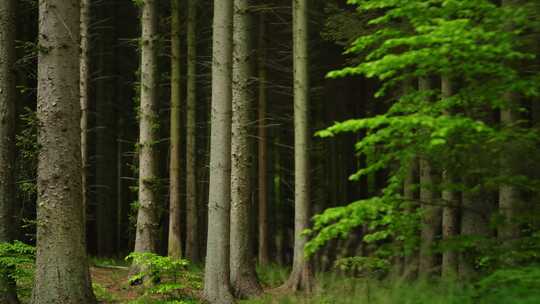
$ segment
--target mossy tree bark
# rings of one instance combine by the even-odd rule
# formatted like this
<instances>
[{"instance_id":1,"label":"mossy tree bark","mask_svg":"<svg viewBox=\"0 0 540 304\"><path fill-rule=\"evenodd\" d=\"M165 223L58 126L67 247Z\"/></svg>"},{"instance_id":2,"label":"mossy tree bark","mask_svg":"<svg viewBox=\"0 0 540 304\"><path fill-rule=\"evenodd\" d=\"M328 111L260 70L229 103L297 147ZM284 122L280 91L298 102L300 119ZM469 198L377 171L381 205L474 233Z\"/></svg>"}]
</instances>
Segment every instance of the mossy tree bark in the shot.
<instances>
[{"instance_id":1,"label":"mossy tree bark","mask_svg":"<svg viewBox=\"0 0 540 304\"><path fill-rule=\"evenodd\" d=\"M15 179L14 175L15 147L15 140L16 94L14 65L16 60L15 41L16 15L16 2L13 0L5 0L0 3L0 242L8 242L12 240L13 214L15 203ZM12 304L19 303L15 289L15 283L6 277L0 277L0 303Z\"/></svg>"},{"instance_id":2,"label":"mossy tree bark","mask_svg":"<svg viewBox=\"0 0 540 304\"><path fill-rule=\"evenodd\" d=\"M156 0L145 0L141 7L142 11L141 64L140 104L139 157L139 200L135 244L135 252L156 252L158 234L157 211L158 197L157 193L158 179L157 152L158 130L158 116L157 107L158 87L157 60L158 16Z\"/></svg>"},{"instance_id":3,"label":"mossy tree bark","mask_svg":"<svg viewBox=\"0 0 540 304\"><path fill-rule=\"evenodd\" d=\"M40 0L39 5L39 32L38 99L37 114L39 122L39 130L38 143L40 147L38 168L37 239L36 271L32 299L32 304L81 304L96 303L91 284L86 254L82 204L80 126L81 111L79 98L80 48L80 0Z\"/></svg>"},{"instance_id":4,"label":"mossy tree bark","mask_svg":"<svg viewBox=\"0 0 540 304\"><path fill-rule=\"evenodd\" d=\"M199 247L200 242L199 237L199 227L197 199L197 160L196 156L197 148L197 143L196 139L197 129L196 108L197 102L197 43L196 39L197 17L197 0L188 0L187 39L187 103L186 126L187 131L186 144L186 240L186 257L191 261L196 263L200 262Z\"/></svg>"},{"instance_id":5,"label":"mossy tree bark","mask_svg":"<svg viewBox=\"0 0 540 304\"><path fill-rule=\"evenodd\" d=\"M180 110L181 104L181 52L180 33L181 29L180 18L180 0L171 0L171 80L170 84L171 88L170 127L170 153L169 176L169 221L168 244L168 255L171 257L180 258L182 254L181 235L181 170L181 142L180 138L181 134L181 114Z\"/></svg>"},{"instance_id":6,"label":"mossy tree bark","mask_svg":"<svg viewBox=\"0 0 540 304\"><path fill-rule=\"evenodd\" d=\"M252 207L251 188L252 177L251 170L254 161L253 152L252 116L254 101L254 95L252 83L253 75L253 45L251 37L252 19L248 0L234 0L233 31L233 63L232 100L232 132L231 155L231 226L230 237L231 245L230 256L231 284L236 297L245 298L259 294L263 291L256 276L252 244L251 211Z\"/></svg>"},{"instance_id":7,"label":"mossy tree bark","mask_svg":"<svg viewBox=\"0 0 540 304\"><path fill-rule=\"evenodd\" d=\"M208 231L204 286L204 297L212 304L226 304L234 302L230 285L230 268L229 264L230 228L231 176L231 118L232 96L232 44L233 0L214 1L213 38L211 127L210 146L210 166L208 214Z\"/></svg>"}]
</instances>

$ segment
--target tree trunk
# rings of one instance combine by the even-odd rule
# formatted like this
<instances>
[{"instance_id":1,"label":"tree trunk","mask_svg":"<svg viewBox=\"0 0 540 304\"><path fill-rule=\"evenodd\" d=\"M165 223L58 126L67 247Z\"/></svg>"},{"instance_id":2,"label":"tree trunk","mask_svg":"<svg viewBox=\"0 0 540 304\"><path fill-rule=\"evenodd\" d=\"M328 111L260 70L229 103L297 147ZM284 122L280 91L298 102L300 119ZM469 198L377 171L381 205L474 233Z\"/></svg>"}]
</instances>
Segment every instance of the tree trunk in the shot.
<instances>
[{"instance_id":1,"label":"tree trunk","mask_svg":"<svg viewBox=\"0 0 540 304\"><path fill-rule=\"evenodd\" d=\"M420 199L423 212L421 234L420 254L419 267L419 276L427 277L433 274L437 271L438 263L437 257L433 251L437 238L440 234L441 230L442 212L442 208L436 205L437 203L436 195L434 191L435 181L435 174L431 164L427 159L420 159ZM428 78L424 77L419 80L419 90L424 91L431 89L431 84Z\"/></svg>"},{"instance_id":2,"label":"tree trunk","mask_svg":"<svg viewBox=\"0 0 540 304\"><path fill-rule=\"evenodd\" d=\"M40 127L38 141L40 148L38 170L37 235L36 271L32 299L32 304L77 304L96 303L91 284L85 248L85 243L82 202L81 167L81 147L80 118L81 112L79 96L80 50L80 0L50 0L40 1L39 12L39 43L40 47L38 71L38 102L37 111Z\"/></svg>"},{"instance_id":3,"label":"tree trunk","mask_svg":"<svg viewBox=\"0 0 540 304\"><path fill-rule=\"evenodd\" d=\"M231 185L231 123L232 47L233 0L221 0L214 3L213 38L212 87L212 105L211 128L209 196L208 211L208 230L204 290L204 296L212 304L225 304L234 302L230 286L229 246Z\"/></svg>"},{"instance_id":4,"label":"tree trunk","mask_svg":"<svg viewBox=\"0 0 540 304\"><path fill-rule=\"evenodd\" d=\"M230 237L231 245L230 250L231 284L236 296L240 298L245 298L260 294L262 289L257 280L255 269L251 237L251 217L250 210L252 206L251 201L251 169L253 165L252 132L252 119L251 115L253 108L254 95L252 90L251 79L253 75L252 45L251 38L252 17L249 11L249 0L234 0L233 33L233 70L232 93L232 132L231 155L231 233Z\"/></svg>"},{"instance_id":5,"label":"tree trunk","mask_svg":"<svg viewBox=\"0 0 540 304\"><path fill-rule=\"evenodd\" d=\"M180 121L181 91L181 72L180 41L180 0L171 0L171 83L170 81L171 91L170 126L170 156L169 179L169 221L168 244L168 255L171 257L180 258L182 254L181 237L181 203L180 199L181 195L180 191L181 179L180 165L181 161L180 149L181 143L180 139L181 127Z\"/></svg>"},{"instance_id":6,"label":"tree trunk","mask_svg":"<svg viewBox=\"0 0 540 304\"><path fill-rule=\"evenodd\" d=\"M81 120L80 124L81 130L81 149L82 171L82 192L83 218L84 228L86 228L86 217L88 202L88 185L87 181L88 167L88 119L89 97L89 81L90 47L90 0L82 0L81 4L80 21L81 37L80 74L80 93L81 115Z\"/></svg>"},{"instance_id":7,"label":"tree trunk","mask_svg":"<svg viewBox=\"0 0 540 304\"><path fill-rule=\"evenodd\" d=\"M157 210L158 196L155 189L158 181L157 150L158 133L155 126L158 122L157 101L158 94L157 57L157 40L158 36L157 19L157 0L145 0L142 6L141 68L140 109L139 160L139 200L135 244L135 252L156 252L158 236Z\"/></svg>"},{"instance_id":8,"label":"tree trunk","mask_svg":"<svg viewBox=\"0 0 540 304\"><path fill-rule=\"evenodd\" d=\"M417 157L414 157L411 161L410 167L405 178L403 191L405 200L409 202L411 208L407 212L413 213L417 211L418 205L416 202L418 201L418 192L416 187L418 183L419 175L419 162ZM419 256L418 251L415 250L405 257L404 262L405 266L404 267L403 276L407 278L413 278L417 277L419 268Z\"/></svg>"},{"instance_id":9,"label":"tree trunk","mask_svg":"<svg viewBox=\"0 0 540 304\"><path fill-rule=\"evenodd\" d=\"M520 230L519 219L522 206L522 198L518 187L507 182L503 182L499 187L499 210L504 218L504 223L498 227L498 237L503 241L510 241L520 237ZM505 106L500 110L500 120L503 127L512 127L520 120L518 109L520 105L520 96L514 92L506 92L504 98L507 102ZM508 178L517 174L516 165L520 160L518 155L520 151L516 151L515 143L507 142L503 148L502 156L500 162L501 176ZM523 0L503 0L501 5L509 7L514 6L518 7L523 4ZM512 30L513 25L508 23L508 30Z\"/></svg>"},{"instance_id":10,"label":"tree trunk","mask_svg":"<svg viewBox=\"0 0 540 304\"><path fill-rule=\"evenodd\" d=\"M293 46L294 68L294 130L295 178L295 207L294 248L293 267L289 278L283 287L294 291L299 290L311 291L313 284L313 276L311 266L304 254L304 249L307 239L302 233L309 226L310 214L310 170L309 151L311 134L308 120L309 116L308 106L309 102L308 40L308 0L293 0Z\"/></svg>"},{"instance_id":11,"label":"tree trunk","mask_svg":"<svg viewBox=\"0 0 540 304\"><path fill-rule=\"evenodd\" d=\"M197 43L196 38L197 0L188 0L187 39L187 113L186 117L187 121L186 156L186 227L186 257L191 261L195 263L200 262L199 253L199 236L198 238L199 228L197 198L197 166L196 151L197 153L196 138L197 131L196 110L197 92L196 88L197 78Z\"/></svg>"},{"instance_id":12,"label":"tree trunk","mask_svg":"<svg viewBox=\"0 0 540 304\"><path fill-rule=\"evenodd\" d=\"M469 237L489 237L493 236L493 231L489 228L494 205L490 201L490 197L489 193L484 189L474 193L468 192L462 192L461 236ZM459 259L459 264L458 269L460 278L467 279L473 277L476 271L475 268L476 256L474 252L474 248L470 248L470 249L460 254ZM467 190L472 188L478 183L473 179L471 180L466 180L465 182Z\"/></svg>"},{"instance_id":13,"label":"tree trunk","mask_svg":"<svg viewBox=\"0 0 540 304\"><path fill-rule=\"evenodd\" d=\"M111 0L100 3L99 10L100 24L97 37L98 50L97 63L99 76L96 80L96 153L95 157L96 207L97 253L102 256L110 256L115 251L115 241L116 187L116 170L112 170L116 164L116 134L115 129L116 121L114 105L115 93L114 70L115 34L114 21L115 2Z\"/></svg>"},{"instance_id":14,"label":"tree trunk","mask_svg":"<svg viewBox=\"0 0 540 304\"><path fill-rule=\"evenodd\" d=\"M259 23L258 58L258 151L258 230L258 262L262 265L269 265L269 242L268 219L268 170L267 149L268 143L267 126L267 90L266 85L267 79L266 56L266 27L265 14L261 12Z\"/></svg>"},{"instance_id":15,"label":"tree trunk","mask_svg":"<svg viewBox=\"0 0 540 304\"><path fill-rule=\"evenodd\" d=\"M443 240L448 240L455 237L459 234L459 217L460 197L458 192L450 189L445 189L442 193L443 204L444 204L442 219L442 234ZM452 250L443 251L441 275L443 279L453 279L458 272L458 253ZM452 82L448 76L443 76L441 80L441 89L443 98L448 98L453 95L452 88ZM448 187L455 182L455 178L448 170L444 170L442 183ZM450 115L449 113L445 113L446 115Z\"/></svg>"},{"instance_id":16,"label":"tree trunk","mask_svg":"<svg viewBox=\"0 0 540 304\"><path fill-rule=\"evenodd\" d=\"M498 237L503 241L512 241L520 236L519 215L522 203L521 202L522 198L518 188L510 183L503 182L499 187L499 212L503 215L504 221L498 228ZM500 161L501 175L507 178L516 175L516 165L519 160L518 152L515 147L515 143L507 142L503 148L502 156ZM505 94L505 98L508 103L505 108L501 109L500 116L501 124L506 127L512 127L519 119L519 115L516 109L519 105L520 98L517 94L510 92Z\"/></svg>"},{"instance_id":17,"label":"tree trunk","mask_svg":"<svg viewBox=\"0 0 540 304\"><path fill-rule=\"evenodd\" d=\"M15 40L16 18L16 2L13 0L3 0L0 4L0 242L8 242L12 240L13 233L12 229L13 225L13 213L15 205L15 189L16 189L14 172L15 150L15 146L16 90L14 65L16 61ZM19 302L16 293L15 282L6 277L0 277L0 303L14 304Z\"/></svg>"}]
</instances>

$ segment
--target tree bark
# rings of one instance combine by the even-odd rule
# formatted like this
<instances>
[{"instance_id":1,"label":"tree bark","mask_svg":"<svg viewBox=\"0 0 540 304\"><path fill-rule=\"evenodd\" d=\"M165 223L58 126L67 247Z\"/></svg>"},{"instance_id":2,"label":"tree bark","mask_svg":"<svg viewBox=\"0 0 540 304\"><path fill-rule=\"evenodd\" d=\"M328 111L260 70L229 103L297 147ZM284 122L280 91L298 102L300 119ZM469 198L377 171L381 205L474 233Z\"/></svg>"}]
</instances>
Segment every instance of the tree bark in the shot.
<instances>
[{"instance_id":1,"label":"tree bark","mask_svg":"<svg viewBox=\"0 0 540 304\"><path fill-rule=\"evenodd\" d=\"M231 185L231 128L232 44L233 0L221 0L214 2L213 37L212 88L212 98L210 160L209 200L208 207L208 230L204 290L204 297L212 304L225 304L234 302L230 286L229 246Z\"/></svg>"},{"instance_id":2,"label":"tree bark","mask_svg":"<svg viewBox=\"0 0 540 304\"><path fill-rule=\"evenodd\" d=\"M517 187L507 182L503 182L499 187L499 212L504 216L504 221L498 228L498 238L504 241L510 241L514 240L520 236L520 227L519 223L520 211L522 203L521 193ZM505 127L512 127L519 119L519 115L516 109L519 105L520 99L516 93L508 92L504 96L507 101L506 107L500 110L500 116L501 124ZM516 175L516 164L519 160L518 151L514 148L515 143L507 142L503 148L502 156L500 162L501 175L507 177Z\"/></svg>"},{"instance_id":3,"label":"tree bark","mask_svg":"<svg viewBox=\"0 0 540 304\"><path fill-rule=\"evenodd\" d=\"M197 9L197 0L188 0L187 39L187 113L186 117L187 121L186 156L186 227L186 257L191 261L195 263L200 262L199 249L199 228L197 198L197 163L196 154L197 150L196 139L197 129L196 110L197 92L196 88L197 68L197 46L196 35Z\"/></svg>"},{"instance_id":4,"label":"tree bark","mask_svg":"<svg viewBox=\"0 0 540 304\"><path fill-rule=\"evenodd\" d=\"M493 237L493 232L490 228L490 221L494 206L490 201L491 195L484 189L477 192L462 192L461 236L476 237ZM461 253L459 257L459 266L458 264L459 277L463 279L467 279L472 277L476 274L475 265L476 256L473 247L465 252ZM474 187L478 183L473 179L465 180L466 188L469 189Z\"/></svg>"},{"instance_id":5,"label":"tree bark","mask_svg":"<svg viewBox=\"0 0 540 304\"><path fill-rule=\"evenodd\" d=\"M157 158L157 146L158 134L156 126L158 122L157 101L158 94L157 57L157 38L158 34L157 21L157 0L145 0L142 6L141 68L140 109L139 158L139 200L135 244L135 252L156 252L158 235L157 210L158 197L156 191L158 175Z\"/></svg>"},{"instance_id":6,"label":"tree bark","mask_svg":"<svg viewBox=\"0 0 540 304\"><path fill-rule=\"evenodd\" d=\"M417 188L419 177L419 162L417 157L414 157L411 161L410 167L405 178L403 191L405 199L411 204L410 209L408 212L413 213L417 211L418 206L417 202L418 198L418 193ZM403 275L408 278L412 278L417 277L419 269L419 254L416 250L406 257L405 255L404 264L405 264L404 268Z\"/></svg>"},{"instance_id":7,"label":"tree bark","mask_svg":"<svg viewBox=\"0 0 540 304\"><path fill-rule=\"evenodd\" d=\"M311 266L304 254L304 248L307 240L302 232L309 227L311 195L310 182L310 170L309 151L311 134L309 124L309 90L308 51L308 0L293 0L293 46L294 68L294 137L295 173L295 215L293 268L288 280L283 287L294 291L299 290L310 291L313 287L313 276Z\"/></svg>"},{"instance_id":8,"label":"tree bark","mask_svg":"<svg viewBox=\"0 0 540 304\"><path fill-rule=\"evenodd\" d=\"M504 218L504 223L498 227L498 238L504 241L510 241L520 237L520 228L519 219L522 206L523 205L520 190L514 185L508 182L503 182L499 187L499 210ZM504 97L506 104L500 111L500 120L503 127L512 127L520 120L518 109L520 105L520 96L514 92L505 92ZM504 177L514 176L518 173L516 169L516 165L520 160L514 142L507 142L503 148L502 156L500 162L501 175ZM501 5L509 7L514 6L518 6L522 4L523 0L503 0ZM508 30L512 30L513 25L508 23Z\"/></svg>"},{"instance_id":9,"label":"tree bark","mask_svg":"<svg viewBox=\"0 0 540 304\"><path fill-rule=\"evenodd\" d=\"M80 77L80 93L81 115L81 120L80 124L81 130L81 148L82 176L82 192L83 218L84 228L86 228L86 217L88 202L88 184L87 180L88 168L88 119L89 97L89 78L90 74L89 70L90 58L90 54L89 50L90 44L90 0L81 0L80 24L81 34Z\"/></svg>"},{"instance_id":10,"label":"tree bark","mask_svg":"<svg viewBox=\"0 0 540 304\"><path fill-rule=\"evenodd\" d=\"M80 0L41 0L39 4L39 31L38 100L37 113L40 127L38 139L39 147L37 221L37 239L36 272L32 298L32 304L79 304L96 303L91 284L85 248L85 243L82 202L81 168L81 145L80 118L81 112L79 96L80 52Z\"/></svg>"},{"instance_id":11,"label":"tree bark","mask_svg":"<svg viewBox=\"0 0 540 304\"><path fill-rule=\"evenodd\" d=\"M253 74L253 51L251 39L252 18L248 0L234 0L233 33L233 70L232 93L232 132L231 155L231 223L230 275L232 288L237 297L244 298L260 294L262 290L256 276L252 246L251 217L250 211L252 207L251 200L251 169L253 165L252 132L253 128L251 127L254 98L251 82Z\"/></svg>"},{"instance_id":12,"label":"tree bark","mask_svg":"<svg viewBox=\"0 0 540 304\"><path fill-rule=\"evenodd\" d=\"M444 205L442 217L442 234L443 240L448 240L455 237L459 234L459 218L460 196L458 192L450 189L446 189L442 191L442 197ZM441 274L443 279L454 279L458 272L458 252L451 250L447 250L443 252L442 261L442 265ZM443 76L441 79L441 89L443 98L448 98L453 95L452 86L452 82L448 76ZM447 170L443 170L443 185L449 186L455 182L455 177ZM447 111L445 115L450 115Z\"/></svg>"},{"instance_id":13,"label":"tree bark","mask_svg":"<svg viewBox=\"0 0 540 304\"><path fill-rule=\"evenodd\" d=\"M15 189L16 189L14 172L15 150L15 142L16 94L14 65L16 60L15 41L16 17L16 2L13 0L5 0L0 3L0 242L11 242L13 235L12 231L15 202ZM0 277L0 303L14 304L19 302L16 293L15 282L6 277Z\"/></svg>"},{"instance_id":14,"label":"tree bark","mask_svg":"<svg viewBox=\"0 0 540 304\"><path fill-rule=\"evenodd\" d=\"M181 143L180 138L181 134L181 125L180 121L181 115L180 111L181 101L181 60L180 53L181 49L180 40L180 0L171 0L171 83L170 81L171 91L170 126L170 155L169 178L169 221L168 244L168 256L176 258L180 258L182 254L181 237L181 193L180 189L181 181L181 155L180 151L181 147Z\"/></svg>"},{"instance_id":15,"label":"tree bark","mask_svg":"<svg viewBox=\"0 0 540 304\"><path fill-rule=\"evenodd\" d=\"M259 24L258 57L258 150L258 230L258 262L262 265L269 265L269 242L268 219L268 162L267 155L268 137L266 124L267 124L267 90L266 85L267 79L266 56L266 27L265 14L261 13Z\"/></svg>"},{"instance_id":16,"label":"tree bark","mask_svg":"<svg viewBox=\"0 0 540 304\"><path fill-rule=\"evenodd\" d=\"M440 234L441 230L442 214L442 208L436 205L437 201L434 189L435 183L435 173L430 162L422 157L419 162L420 164L420 198L423 215L422 220L420 252L419 269L419 276L424 277L428 277L437 272L438 262L437 257L433 251L437 238ZM419 80L419 90L424 91L431 89L431 84L429 78L425 77Z\"/></svg>"}]
</instances>

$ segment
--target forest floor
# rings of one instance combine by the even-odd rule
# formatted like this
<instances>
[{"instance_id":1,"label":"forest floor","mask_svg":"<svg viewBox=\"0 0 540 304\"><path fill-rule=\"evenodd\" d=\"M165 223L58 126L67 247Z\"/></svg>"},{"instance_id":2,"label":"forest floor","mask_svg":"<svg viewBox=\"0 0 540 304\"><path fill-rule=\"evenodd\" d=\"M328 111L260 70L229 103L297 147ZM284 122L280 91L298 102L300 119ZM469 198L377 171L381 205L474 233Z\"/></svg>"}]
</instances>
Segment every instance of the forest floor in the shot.
<instances>
[{"instance_id":1,"label":"forest floor","mask_svg":"<svg viewBox=\"0 0 540 304\"><path fill-rule=\"evenodd\" d=\"M316 279L317 283L314 292L308 295L303 293L285 293L276 288L286 280L288 275L288 269L274 265L269 267L258 267L257 271L259 279L264 287L265 293L262 297L241 301L237 304L356 304L360 303L379 304L534 304L540 303L540 288L539 290L540 267L533 268L527 272L529 279L532 270L534 281L526 280L525 285L515 284L509 284L497 285L486 294L478 293L477 284L452 281L442 281L418 282L383 280L364 278L353 278L333 273L318 274ZM187 286L168 299L151 292L149 288L141 285L135 286L130 285L129 278L129 271L125 263L103 262L93 261L91 271L95 293L100 303L113 304L201 304L205 302L201 300L202 278L202 269L194 267L186 271L183 275L183 286ZM186 282L186 278L194 284ZM163 290L167 291L163 283Z\"/></svg>"},{"instance_id":2,"label":"forest floor","mask_svg":"<svg viewBox=\"0 0 540 304\"><path fill-rule=\"evenodd\" d=\"M139 292L129 284L129 271L126 267L125 269L113 267L106 267L100 266L100 267L91 267L91 274L94 287L98 297L104 303L126 303L135 300L139 297Z\"/></svg>"}]
</instances>

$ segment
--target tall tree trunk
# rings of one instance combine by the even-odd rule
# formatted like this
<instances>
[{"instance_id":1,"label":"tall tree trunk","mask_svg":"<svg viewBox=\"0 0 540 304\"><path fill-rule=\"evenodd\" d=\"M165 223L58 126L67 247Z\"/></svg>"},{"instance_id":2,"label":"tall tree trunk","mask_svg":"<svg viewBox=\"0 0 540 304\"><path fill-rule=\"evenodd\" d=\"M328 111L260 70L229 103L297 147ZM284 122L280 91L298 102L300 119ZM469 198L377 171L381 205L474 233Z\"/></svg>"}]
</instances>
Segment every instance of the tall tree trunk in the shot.
<instances>
[{"instance_id":1,"label":"tall tree trunk","mask_svg":"<svg viewBox=\"0 0 540 304\"><path fill-rule=\"evenodd\" d=\"M500 212L504 217L504 223L499 226L498 233L498 237L504 241L512 241L520 236L519 216L521 205L521 195L518 188L510 183L502 183L499 187L499 208ZM506 127L512 127L519 119L519 115L516 109L519 105L520 98L516 93L510 92L505 94L505 98L508 103L505 108L501 109L500 116L501 124ZM515 143L508 142L503 149L503 152L500 163L501 169L501 174L505 177L516 175L516 163L520 160L516 159L518 151L514 148Z\"/></svg>"},{"instance_id":2,"label":"tall tree trunk","mask_svg":"<svg viewBox=\"0 0 540 304\"><path fill-rule=\"evenodd\" d=\"M487 238L493 236L490 225L491 216L495 205L490 202L491 197L492 197L486 189L484 189L477 192L462 192L461 225L461 236ZM460 254L458 269L460 278L465 279L472 278L475 274L476 255L473 248ZM464 180L467 190L477 186L477 182L473 179Z\"/></svg>"},{"instance_id":3,"label":"tall tree trunk","mask_svg":"<svg viewBox=\"0 0 540 304\"><path fill-rule=\"evenodd\" d=\"M283 211L282 186L282 180L283 176L282 171L282 162L279 148L281 144L279 130L274 129L274 140L272 152L273 158L271 162L273 166L272 178L271 178L273 189L273 202L272 206L274 215L273 219L275 224L273 230L275 250L274 261L279 265L285 265L285 229L286 231L284 216L282 215Z\"/></svg>"},{"instance_id":4,"label":"tall tree trunk","mask_svg":"<svg viewBox=\"0 0 540 304\"><path fill-rule=\"evenodd\" d=\"M460 197L457 191L449 189L445 189L442 193L442 197L444 206L442 217L442 236L443 240L448 240L459 235L459 217ZM449 279L454 278L458 271L458 253L452 250L443 251L441 274L443 278ZM441 89L443 98L448 98L453 95L451 79L447 76L443 76L441 79ZM455 182L455 178L448 170L444 170L443 175L443 185L450 186ZM447 111L446 115L450 115Z\"/></svg>"},{"instance_id":5,"label":"tall tree trunk","mask_svg":"<svg viewBox=\"0 0 540 304\"><path fill-rule=\"evenodd\" d=\"M181 157L180 153L181 143L180 139L181 127L180 121L181 117L180 109L181 103L181 72L180 41L180 0L171 0L171 97L170 120L170 156L169 179L169 222L168 245L168 255L176 258L180 258L182 254L181 237L181 205L180 196L181 174L180 169Z\"/></svg>"},{"instance_id":6,"label":"tall tree trunk","mask_svg":"<svg viewBox=\"0 0 540 304\"><path fill-rule=\"evenodd\" d=\"M14 65L16 60L15 43L16 13L16 2L13 0L5 0L0 3L0 242L8 242L12 240L13 233L12 229L13 225L13 213L15 205L15 179L14 175L15 145L16 90ZM0 302L8 304L18 303L17 295L15 289L15 282L11 281L8 277L0 277Z\"/></svg>"},{"instance_id":7,"label":"tall tree trunk","mask_svg":"<svg viewBox=\"0 0 540 304\"><path fill-rule=\"evenodd\" d=\"M294 249L293 268L289 278L283 288L294 290L311 290L313 286L313 276L311 266L304 254L304 249L307 239L302 233L309 226L311 201L310 194L310 170L309 151L311 134L309 124L309 90L308 51L308 0L293 0L293 46L294 68L294 134L295 140L294 144L295 164L295 206Z\"/></svg>"},{"instance_id":8,"label":"tall tree trunk","mask_svg":"<svg viewBox=\"0 0 540 304\"><path fill-rule=\"evenodd\" d=\"M519 214L522 207L522 200L520 191L516 186L504 181L499 188L499 211L504 217L504 223L498 228L498 236L501 240L506 241L517 239L520 235ZM503 96L507 103L500 111L500 120L503 127L511 127L517 123L519 119L519 114L518 109L520 105L520 96L514 92L508 92ZM509 142L505 144L500 162L501 175L505 177L513 176L517 174L516 165L519 161L518 152L513 142ZM509 7L523 5L523 0L503 0L501 5ZM508 23L508 30L512 30L513 25Z\"/></svg>"},{"instance_id":9,"label":"tall tree trunk","mask_svg":"<svg viewBox=\"0 0 540 304\"><path fill-rule=\"evenodd\" d=\"M264 265L269 264L269 242L268 219L268 168L267 149L268 143L267 126L267 89L266 85L267 79L266 56L266 27L265 14L261 12L259 23L258 58L258 142L258 260L259 264Z\"/></svg>"},{"instance_id":10,"label":"tall tree trunk","mask_svg":"<svg viewBox=\"0 0 540 304\"><path fill-rule=\"evenodd\" d=\"M142 6L141 69L140 107L139 160L139 202L135 243L135 252L156 252L158 236L157 210L158 196L155 189L158 181L157 148L158 133L155 126L158 122L157 101L158 94L157 55L157 38L158 34L157 21L157 0L145 0Z\"/></svg>"},{"instance_id":11,"label":"tall tree trunk","mask_svg":"<svg viewBox=\"0 0 540 304\"><path fill-rule=\"evenodd\" d=\"M114 78L115 27L114 29L115 7L114 0L101 2L98 15L100 24L97 38L98 48L97 64L99 76L96 80L96 164L95 169L96 191L96 217L97 239L97 253L102 256L109 256L115 251L115 224L116 204L116 170L114 170L116 163L115 111L114 106L115 92L116 88Z\"/></svg>"},{"instance_id":12,"label":"tall tree trunk","mask_svg":"<svg viewBox=\"0 0 540 304\"><path fill-rule=\"evenodd\" d=\"M79 96L80 50L80 0L42 0L39 4L39 42L40 48L38 70L38 100L37 113L40 125L38 140L39 145L37 223L37 239L36 272L32 298L32 304L79 304L96 303L91 284L85 248L85 243L82 202L81 167L81 149L80 118L81 112Z\"/></svg>"},{"instance_id":13,"label":"tall tree trunk","mask_svg":"<svg viewBox=\"0 0 540 304\"><path fill-rule=\"evenodd\" d=\"M196 154L197 150L196 139L197 129L196 110L197 92L196 87L197 79L197 43L196 39L197 5L197 0L188 0L187 39L187 108L186 123L187 127L186 150L186 230L186 257L191 261L195 263L200 262L199 247L199 228L197 198L197 163Z\"/></svg>"},{"instance_id":14,"label":"tall tree trunk","mask_svg":"<svg viewBox=\"0 0 540 304\"><path fill-rule=\"evenodd\" d=\"M232 93L232 132L231 155L231 219L230 250L231 284L236 296L240 298L245 298L262 293L262 289L257 280L252 247L251 218L250 210L253 205L251 195L251 169L253 165L252 132L252 116L254 96L251 83L253 75L252 43L251 38L252 19L248 0L234 0L233 33L233 70Z\"/></svg>"},{"instance_id":15,"label":"tall tree trunk","mask_svg":"<svg viewBox=\"0 0 540 304\"><path fill-rule=\"evenodd\" d=\"M84 228L86 228L86 217L88 202L88 185L87 181L88 159L88 119L89 97L89 81L90 47L90 0L81 0L80 24L81 34L80 74L80 93L81 115L81 120L80 124L81 130L81 148L82 174L82 192L83 218Z\"/></svg>"},{"instance_id":16,"label":"tall tree trunk","mask_svg":"<svg viewBox=\"0 0 540 304\"><path fill-rule=\"evenodd\" d=\"M233 0L214 1L213 40L212 86L212 104L210 158L209 202L208 207L208 230L204 290L204 296L211 304L222 304L233 303L234 299L231 293L230 282L229 247L231 184L231 130L232 42Z\"/></svg>"},{"instance_id":17,"label":"tall tree trunk","mask_svg":"<svg viewBox=\"0 0 540 304\"><path fill-rule=\"evenodd\" d=\"M419 162L417 157L414 157L411 161L410 167L405 178L403 191L405 200L409 202L411 208L407 212L413 213L417 211L418 205L416 202L418 201L418 192L416 187L418 183L419 175ZM416 250L405 256L404 263L405 264L403 273L404 277L409 278L413 278L417 277L419 269L419 254Z\"/></svg>"},{"instance_id":18,"label":"tall tree trunk","mask_svg":"<svg viewBox=\"0 0 540 304\"><path fill-rule=\"evenodd\" d=\"M423 215L422 219L421 240L420 249L419 272L419 276L427 277L435 273L437 269L438 263L437 257L433 251L437 238L440 234L441 230L442 212L442 208L436 205L437 201L434 189L435 183L435 173L430 162L422 157L420 160L420 198ZM425 77L419 80L419 91L426 91L431 89L431 84L429 78Z\"/></svg>"}]
</instances>

